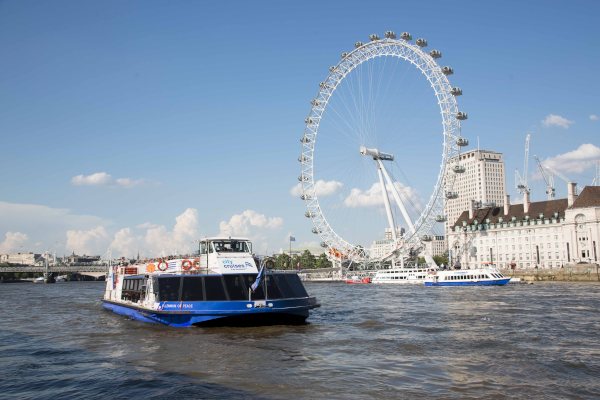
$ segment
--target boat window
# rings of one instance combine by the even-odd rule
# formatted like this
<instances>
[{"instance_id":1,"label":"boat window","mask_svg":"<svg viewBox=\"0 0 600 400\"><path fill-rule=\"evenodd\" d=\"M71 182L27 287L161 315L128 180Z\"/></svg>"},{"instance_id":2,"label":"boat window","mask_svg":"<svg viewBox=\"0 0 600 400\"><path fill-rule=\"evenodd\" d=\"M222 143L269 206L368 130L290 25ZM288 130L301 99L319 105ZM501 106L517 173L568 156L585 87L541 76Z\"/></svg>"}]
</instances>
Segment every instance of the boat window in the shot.
<instances>
[{"instance_id":1,"label":"boat window","mask_svg":"<svg viewBox=\"0 0 600 400\"><path fill-rule=\"evenodd\" d=\"M247 291L244 287L243 282L241 275L222 275L226 285L230 300L247 300L248 296Z\"/></svg>"},{"instance_id":2,"label":"boat window","mask_svg":"<svg viewBox=\"0 0 600 400\"><path fill-rule=\"evenodd\" d=\"M241 276L243 277L246 288L251 288L252 284L256 281L257 274L245 274ZM266 298L264 297L263 284L259 285L254 293L252 293L251 298L253 300L263 300ZM248 292L248 290L245 291Z\"/></svg>"},{"instance_id":3,"label":"boat window","mask_svg":"<svg viewBox=\"0 0 600 400\"><path fill-rule=\"evenodd\" d=\"M179 301L179 292L181 280L181 277L162 277L158 279L159 283L159 301Z\"/></svg>"},{"instance_id":4,"label":"boat window","mask_svg":"<svg viewBox=\"0 0 600 400\"><path fill-rule=\"evenodd\" d=\"M283 298L283 296L281 292L275 283L275 280L274 280L272 275L267 275L266 277L265 275L266 293L267 299L279 299Z\"/></svg>"},{"instance_id":5,"label":"boat window","mask_svg":"<svg viewBox=\"0 0 600 400\"><path fill-rule=\"evenodd\" d=\"M285 298L293 298L298 297L296 293L286 278L284 274L276 274L272 276L276 280L277 285Z\"/></svg>"},{"instance_id":6,"label":"boat window","mask_svg":"<svg viewBox=\"0 0 600 400\"><path fill-rule=\"evenodd\" d=\"M202 254L206 254L206 250L207 246L206 247L206 242L202 242L200 248L200 253Z\"/></svg>"},{"instance_id":7,"label":"boat window","mask_svg":"<svg viewBox=\"0 0 600 400\"><path fill-rule=\"evenodd\" d=\"M227 301L227 296L222 281L221 276L205 276L204 279L205 283L206 301Z\"/></svg>"},{"instance_id":8,"label":"boat window","mask_svg":"<svg viewBox=\"0 0 600 400\"><path fill-rule=\"evenodd\" d=\"M181 301L204 301L203 292L202 277L198 276L185 276L183 280L182 294Z\"/></svg>"},{"instance_id":9,"label":"boat window","mask_svg":"<svg viewBox=\"0 0 600 400\"><path fill-rule=\"evenodd\" d=\"M217 241L212 242L217 252L249 252L247 242L243 241L231 240L221 240Z\"/></svg>"}]
</instances>

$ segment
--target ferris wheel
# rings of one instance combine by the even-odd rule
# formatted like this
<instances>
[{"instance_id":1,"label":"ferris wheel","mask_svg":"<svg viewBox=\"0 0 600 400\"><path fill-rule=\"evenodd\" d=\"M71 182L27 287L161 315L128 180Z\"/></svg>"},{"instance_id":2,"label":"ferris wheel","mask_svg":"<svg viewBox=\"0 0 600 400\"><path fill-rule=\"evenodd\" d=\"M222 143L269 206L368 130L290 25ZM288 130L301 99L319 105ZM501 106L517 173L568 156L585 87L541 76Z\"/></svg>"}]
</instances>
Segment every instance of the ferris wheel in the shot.
<instances>
[{"instance_id":1,"label":"ferris wheel","mask_svg":"<svg viewBox=\"0 0 600 400\"><path fill-rule=\"evenodd\" d=\"M466 171L460 163L460 148L469 144L461 135L461 121L467 120L467 114L457 109L456 96L462 95L462 89L450 85L447 77L455 71L450 67L437 64L442 55L438 50L424 51L428 41L418 38L413 45L411 33L403 32L398 40L394 32L387 31L383 40L377 35L370 35L368 43L356 42L354 51L342 53L340 62L330 68L327 78L320 84L316 97L310 101L312 107L305 121L306 127L302 138L301 171L296 193L306 203L307 211L305 216L311 219L314 226L312 232L320 236L322 246L337 256L357 261L374 261L402 257L431 239L447 219L444 212L444 203L459 196L453 189L456 175ZM368 253L371 243L386 243L388 252Z\"/></svg>"}]
</instances>

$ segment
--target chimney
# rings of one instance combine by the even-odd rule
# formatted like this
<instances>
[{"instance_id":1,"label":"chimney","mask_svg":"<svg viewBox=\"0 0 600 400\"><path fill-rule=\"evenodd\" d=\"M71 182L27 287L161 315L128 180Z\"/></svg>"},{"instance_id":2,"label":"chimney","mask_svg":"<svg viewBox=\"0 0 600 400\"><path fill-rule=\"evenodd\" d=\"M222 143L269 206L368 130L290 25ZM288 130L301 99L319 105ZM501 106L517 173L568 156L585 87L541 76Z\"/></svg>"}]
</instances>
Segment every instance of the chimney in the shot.
<instances>
[{"instance_id":1,"label":"chimney","mask_svg":"<svg viewBox=\"0 0 600 400\"><path fill-rule=\"evenodd\" d=\"M530 199L530 193L527 189L523 194L523 206L524 212L526 215L529 211Z\"/></svg>"},{"instance_id":2,"label":"chimney","mask_svg":"<svg viewBox=\"0 0 600 400\"><path fill-rule=\"evenodd\" d=\"M573 182L568 182L568 207L571 207L576 200L578 196L577 191L577 183Z\"/></svg>"},{"instance_id":3,"label":"chimney","mask_svg":"<svg viewBox=\"0 0 600 400\"><path fill-rule=\"evenodd\" d=\"M510 195L506 194L508 195L505 195L504 204L504 214L505 216L508 215L510 206Z\"/></svg>"},{"instance_id":4,"label":"chimney","mask_svg":"<svg viewBox=\"0 0 600 400\"><path fill-rule=\"evenodd\" d=\"M470 200L469 213L469 218L471 221L474 217L474 200L472 199Z\"/></svg>"}]
</instances>

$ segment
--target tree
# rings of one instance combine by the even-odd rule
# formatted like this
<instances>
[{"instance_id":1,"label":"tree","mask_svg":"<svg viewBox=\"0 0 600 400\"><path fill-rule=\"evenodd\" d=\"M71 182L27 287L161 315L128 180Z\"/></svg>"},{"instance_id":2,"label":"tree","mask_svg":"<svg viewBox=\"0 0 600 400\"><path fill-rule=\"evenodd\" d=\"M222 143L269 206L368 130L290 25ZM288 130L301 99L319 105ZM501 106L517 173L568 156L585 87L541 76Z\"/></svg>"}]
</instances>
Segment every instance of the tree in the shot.
<instances>
[{"instance_id":1,"label":"tree","mask_svg":"<svg viewBox=\"0 0 600 400\"><path fill-rule=\"evenodd\" d=\"M290 259L289 255L285 254L280 254L277 258L275 264L275 269L282 270L286 269L290 269Z\"/></svg>"},{"instance_id":2,"label":"tree","mask_svg":"<svg viewBox=\"0 0 600 400\"><path fill-rule=\"evenodd\" d=\"M300 262L302 270L303 269L314 269L316 266L316 258L309 250L305 250L300 258Z\"/></svg>"},{"instance_id":3,"label":"tree","mask_svg":"<svg viewBox=\"0 0 600 400\"><path fill-rule=\"evenodd\" d=\"M326 254L324 253L317 258L316 263L316 267L319 268L330 268L332 267L332 263L328 260Z\"/></svg>"}]
</instances>

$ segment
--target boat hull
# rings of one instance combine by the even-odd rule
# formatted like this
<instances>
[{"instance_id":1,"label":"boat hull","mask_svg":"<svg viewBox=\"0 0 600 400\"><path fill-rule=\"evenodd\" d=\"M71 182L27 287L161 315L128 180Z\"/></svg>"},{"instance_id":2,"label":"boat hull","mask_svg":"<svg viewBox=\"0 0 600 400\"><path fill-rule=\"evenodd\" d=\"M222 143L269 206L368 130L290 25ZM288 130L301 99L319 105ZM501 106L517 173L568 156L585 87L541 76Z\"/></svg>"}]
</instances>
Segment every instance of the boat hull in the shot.
<instances>
[{"instance_id":1,"label":"boat hull","mask_svg":"<svg viewBox=\"0 0 600 400\"><path fill-rule=\"evenodd\" d=\"M241 301L163 302L157 303L158 310L151 310L131 304L103 300L103 307L121 315L125 315L139 321L179 327L185 327L195 325L228 326L246 326L290 324L302 324L308 318L310 309L319 307L314 297L305 298L259 301ZM272 303L272 307L267 306Z\"/></svg>"},{"instance_id":2,"label":"boat hull","mask_svg":"<svg viewBox=\"0 0 600 400\"><path fill-rule=\"evenodd\" d=\"M493 286L505 285L509 283L510 277L505 279L490 280L478 281L460 281L456 282L452 281L446 282L434 282L426 281L424 286L490 286L495 285Z\"/></svg>"}]
</instances>

